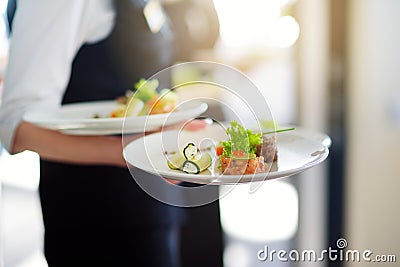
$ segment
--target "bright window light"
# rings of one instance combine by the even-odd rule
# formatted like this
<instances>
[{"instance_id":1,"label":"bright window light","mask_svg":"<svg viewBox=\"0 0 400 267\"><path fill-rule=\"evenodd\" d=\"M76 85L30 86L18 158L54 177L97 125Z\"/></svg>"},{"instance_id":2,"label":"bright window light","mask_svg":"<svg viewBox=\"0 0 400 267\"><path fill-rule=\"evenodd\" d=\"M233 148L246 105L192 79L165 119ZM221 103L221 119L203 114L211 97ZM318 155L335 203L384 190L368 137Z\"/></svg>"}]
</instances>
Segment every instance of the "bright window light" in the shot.
<instances>
[{"instance_id":1,"label":"bright window light","mask_svg":"<svg viewBox=\"0 0 400 267\"><path fill-rule=\"evenodd\" d=\"M228 186L221 187L221 193L231 189L233 190L220 199L221 217L222 227L227 234L242 240L262 242L280 241L287 240L293 237L297 230L298 224L298 195L297 191L293 185L285 182L277 181L268 181L261 185L255 193L249 193L250 188L250 184L236 185L233 189Z\"/></svg>"},{"instance_id":2,"label":"bright window light","mask_svg":"<svg viewBox=\"0 0 400 267\"><path fill-rule=\"evenodd\" d=\"M251 0L243 1L221 0L214 0L214 4L219 18L220 26L220 34L222 42L228 46L242 46L260 44L274 47L287 47L295 43L298 37L298 31L294 27L299 25L293 23L294 18L289 20L288 17L281 18L281 12L283 7L295 1L293 0ZM281 35L277 35L277 27L282 31Z\"/></svg>"},{"instance_id":3,"label":"bright window light","mask_svg":"<svg viewBox=\"0 0 400 267\"><path fill-rule=\"evenodd\" d=\"M282 48L286 48L292 46L297 40L299 36L300 32L300 28L298 22L291 16L284 16L279 18L275 24L274 30L272 32L272 40L274 41L275 45Z\"/></svg>"}]
</instances>

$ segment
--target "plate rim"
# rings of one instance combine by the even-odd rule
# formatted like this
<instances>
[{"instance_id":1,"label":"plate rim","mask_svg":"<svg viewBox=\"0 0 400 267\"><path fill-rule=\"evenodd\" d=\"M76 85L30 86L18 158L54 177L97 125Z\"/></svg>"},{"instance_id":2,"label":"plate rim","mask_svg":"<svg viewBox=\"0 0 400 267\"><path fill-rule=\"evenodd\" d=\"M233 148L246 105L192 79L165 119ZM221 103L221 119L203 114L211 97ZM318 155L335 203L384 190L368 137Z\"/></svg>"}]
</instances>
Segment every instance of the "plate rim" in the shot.
<instances>
[{"instance_id":1,"label":"plate rim","mask_svg":"<svg viewBox=\"0 0 400 267\"><path fill-rule=\"evenodd\" d=\"M172 113L180 117L189 111L198 114L204 113L208 108L208 104L203 101L195 100L189 102L187 101L180 104L190 103L191 106L182 110L178 110L174 112L148 115L131 117L113 118L88 118L74 119L68 118L43 120L39 120L32 118L32 114L42 114L50 112L56 112L59 114L64 111L70 110L74 108L95 106L102 105L112 105L116 106L115 100L101 100L97 101L93 101L70 103L61 106L57 108L51 108L47 110L43 107L37 107L27 111L23 115L22 119L27 122L34 124L38 126L50 129L68 132L68 130L78 130L82 132L86 130L92 131L104 127L105 122L110 125L105 128L112 129L120 128L120 132L123 133L126 123L136 123L141 124L156 121L161 120L165 121Z\"/></svg>"},{"instance_id":2,"label":"plate rim","mask_svg":"<svg viewBox=\"0 0 400 267\"><path fill-rule=\"evenodd\" d=\"M130 165L152 174L166 178L173 178L180 181L202 184L218 185L248 183L253 181L258 182L283 178L298 174L307 170L323 162L329 155L329 146L325 145L328 139L330 142L330 137L324 133L315 131L301 127L300 126L298 131L296 127L296 133L300 132L298 136L321 145L322 149L318 151L318 155L314 156L313 160L295 169L264 173L244 175L226 175L225 177L229 176L231 180L235 180L235 182L228 182L223 179L219 179L224 175L215 176L211 174L205 174L197 175L180 172L176 172L172 170L157 170L153 168L141 167L136 166L133 161L129 162L126 154L128 146L140 141L144 141L144 138L148 138L155 135L159 135L162 133L154 133L135 140L126 145L123 150L123 155L128 167ZM310 138L304 135L305 131L313 134L315 138ZM169 132L174 132L177 130L170 130Z\"/></svg>"}]
</instances>

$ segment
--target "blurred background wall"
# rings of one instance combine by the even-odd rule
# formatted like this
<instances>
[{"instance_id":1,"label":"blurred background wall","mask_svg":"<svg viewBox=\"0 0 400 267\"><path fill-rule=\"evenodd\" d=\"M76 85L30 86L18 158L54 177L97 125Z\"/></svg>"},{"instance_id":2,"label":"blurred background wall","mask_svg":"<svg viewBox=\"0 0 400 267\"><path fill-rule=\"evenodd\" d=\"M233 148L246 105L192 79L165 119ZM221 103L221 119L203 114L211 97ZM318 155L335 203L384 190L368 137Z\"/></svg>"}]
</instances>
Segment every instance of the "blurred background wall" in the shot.
<instances>
[{"instance_id":1,"label":"blurred background wall","mask_svg":"<svg viewBox=\"0 0 400 267\"><path fill-rule=\"evenodd\" d=\"M249 0L243 1L221 0L169 0L163 2L174 17L172 21L180 28L182 46L179 61L208 60L225 63L243 72L251 78L266 98L278 122L300 125L330 134L333 142L327 162L300 175L266 183L251 197L242 185L220 204L226 242L224 259L226 267L288 266L365 266L365 262L356 263L335 261L313 262L261 262L257 260L257 251L267 245L272 249L304 249L320 251L329 247L335 248L338 238L346 238L349 249L370 250L377 254L391 254L400 257L400 213L397 207L400 200L400 74L400 37L398 33L400 1L396 0ZM32 153L11 156L4 152L0 155L0 177L3 186L0 235L5 267L46 267L41 251L43 231L37 194L38 172L38 157ZM6 65L8 41L5 37L5 30L0 23L1 44L0 49L0 77ZM7 0L0 0L2 14ZM397 266L395 262L381 265Z\"/></svg>"},{"instance_id":2,"label":"blurred background wall","mask_svg":"<svg viewBox=\"0 0 400 267\"><path fill-rule=\"evenodd\" d=\"M347 5L348 18L347 69L347 81L348 99L346 103L347 107L347 130L348 140L347 145L348 157L346 175L346 234L352 247L363 249L370 249L377 253L396 254L398 263L400 259L400 212L398 205L400 198L400 111L400 77L399 73L400 61L400 37L398 27L400 20L397 12L400 8L400 2L395 0L351 0ZM352 266L358 264L348 264Z\"/></svg>"}]
</instances>

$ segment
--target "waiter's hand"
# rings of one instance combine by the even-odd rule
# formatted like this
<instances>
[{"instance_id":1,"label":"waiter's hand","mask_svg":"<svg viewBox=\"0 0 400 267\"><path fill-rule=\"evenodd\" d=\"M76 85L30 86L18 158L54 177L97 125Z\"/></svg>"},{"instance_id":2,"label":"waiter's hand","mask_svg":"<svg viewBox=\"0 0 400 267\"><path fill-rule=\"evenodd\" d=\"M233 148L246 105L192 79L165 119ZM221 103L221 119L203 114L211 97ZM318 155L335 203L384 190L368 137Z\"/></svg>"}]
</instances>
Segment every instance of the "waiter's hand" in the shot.
<instances>
[{"instance_id":1,"label":"waiter's hand","mask_svg":"<svg viewBox=\"0 0 400 267\"><path fill-rule=\"evenodd\" d=\"M182 123L178 123L173 125L167 126L161 128L160 131L175 130L179 130L196 131L201 130L212 124L212 120L207 118L204 118L200 119L194 119L190 121Z\"/></svg>"}]
</instances>

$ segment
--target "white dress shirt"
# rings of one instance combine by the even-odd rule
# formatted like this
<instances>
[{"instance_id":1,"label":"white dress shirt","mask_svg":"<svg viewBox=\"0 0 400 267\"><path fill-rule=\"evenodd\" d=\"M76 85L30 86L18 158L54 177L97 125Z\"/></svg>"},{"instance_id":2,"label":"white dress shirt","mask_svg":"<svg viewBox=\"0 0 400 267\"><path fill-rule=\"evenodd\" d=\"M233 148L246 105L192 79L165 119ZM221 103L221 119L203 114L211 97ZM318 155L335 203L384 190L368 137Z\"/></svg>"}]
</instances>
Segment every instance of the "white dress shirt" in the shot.
<instances>
[{"instance_id":1,"label":"white dress shirt","mask_svg":"<svg viewBox=\"0 0 400 267\"><path fill-rule=\"evenodd\" d=\"M114 25L115 13L111 0L18 0L18 5L13 24L13 29L10 47L9 61L5 75L4 88L0 110L0 140L4 147L10 151L15 130L21 121L24 113L31 108L44 104L52 106L60 105L70 77L72 62L79 48L85 43L95 43L107 37L110 33Z\"/></svg>"}]
</instances>

